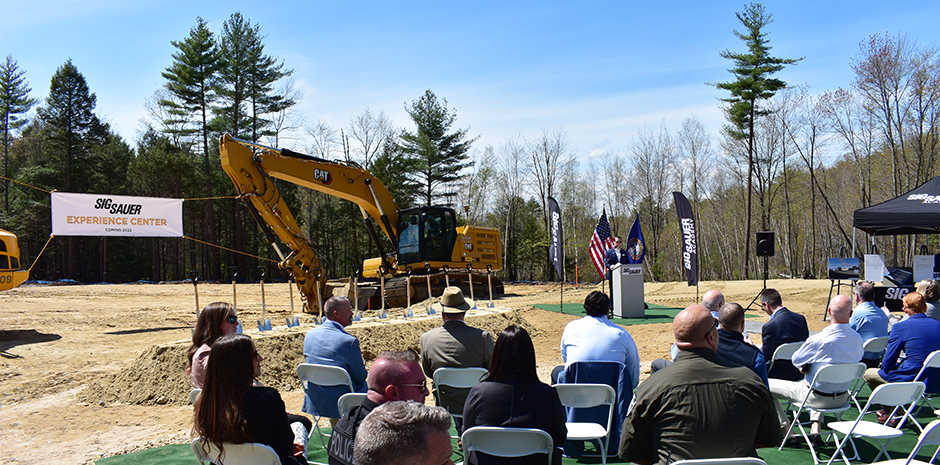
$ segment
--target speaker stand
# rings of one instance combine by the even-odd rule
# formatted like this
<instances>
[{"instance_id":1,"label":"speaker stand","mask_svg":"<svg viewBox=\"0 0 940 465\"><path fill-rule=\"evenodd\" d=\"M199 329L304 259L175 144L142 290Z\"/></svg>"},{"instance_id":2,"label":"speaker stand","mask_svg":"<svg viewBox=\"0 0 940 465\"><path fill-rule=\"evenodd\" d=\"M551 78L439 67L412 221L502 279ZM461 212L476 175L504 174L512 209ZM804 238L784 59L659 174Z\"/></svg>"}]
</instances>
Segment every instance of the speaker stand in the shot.
<instances>
[{"instance_id":1,"label":"speaker stand","mask_svg":"<svg viewBox=\"0 0 940 465\"><path fill-rule=\"evenodd\" d=\"M762 288L750 303L744 310L749 310L754 303L758 301L759 298L763 291L767 289L766 284L767 279L769 271L768 264L768 257L766 256L762 256L763 262L763 273Z\"/></svg>"}]
</instances>

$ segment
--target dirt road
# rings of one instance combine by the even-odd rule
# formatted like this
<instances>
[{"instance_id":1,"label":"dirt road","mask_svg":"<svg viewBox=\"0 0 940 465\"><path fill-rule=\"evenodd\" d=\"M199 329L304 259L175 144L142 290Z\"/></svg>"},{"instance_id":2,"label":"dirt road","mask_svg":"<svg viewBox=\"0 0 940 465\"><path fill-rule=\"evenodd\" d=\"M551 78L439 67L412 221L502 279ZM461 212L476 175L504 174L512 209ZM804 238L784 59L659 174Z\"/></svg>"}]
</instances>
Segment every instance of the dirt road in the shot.
<instances>
[{"instance_id":1,"label":"dirt road","mask_svg":"<svg viewBox=\"0 0 940 465\"><path fill-rule=\"evenodd\" d=\"M143 405L82 401L80 391L133 366L140 355L152 347L189 339L195 318L194 290L192 284L53 286L25 286L0 295L0 429L5 432L0 451L4 463L23 464L47 462L84 464L103 457L160 445L190 440L191 407L184 405ZM574 317L533 309L531 304L559 302L558 284L506 285L507 295L497 301L497 305L517 310L517 316L538 330L535 342L540 375L547 380L551 368L561 363L558 345L564 325ZM789 309L805 314L812 330L819 330L826 324L821 320L829 290L829 281L773 280L767 284L780 290ZM628 327L638 346L645 372L653 359L666 356L673 339L669 323ZM266 316L277 326L285 326L284 318L296 313L304 323L313 317L301 313L297 294L292 314L287 283L265 285ZM646 301L682 308L696 301L696 288L680 283L646 283ZM245 284L237 287L238 316L248 330L262 316L260 286ZM713 287L722 290L728 300L748 304L761 289L761 281L702 283L698 295ZM232 284L201 284L198 289L199 304L233 300ZM593 287L565 287L564 302L579 303ZM288 408L299 409L302 399L301 390L281 390ZM123 386L103 386L117 391Z\"/></svg>"}]
</instances>

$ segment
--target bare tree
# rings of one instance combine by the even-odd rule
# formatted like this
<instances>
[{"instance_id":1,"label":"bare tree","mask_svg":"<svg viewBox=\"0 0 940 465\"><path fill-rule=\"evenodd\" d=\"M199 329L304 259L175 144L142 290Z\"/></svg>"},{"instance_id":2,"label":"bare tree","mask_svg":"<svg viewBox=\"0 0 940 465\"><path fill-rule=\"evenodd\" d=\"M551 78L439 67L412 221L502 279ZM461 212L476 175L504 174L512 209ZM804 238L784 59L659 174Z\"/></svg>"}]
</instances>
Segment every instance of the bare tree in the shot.
<instances>
[{"instance_id":1,"label":"bare tree","mask_svg":"<svg viewBox=\"0 0 940 465\"><path fill-rule=\"evenodd\" d=\"M861 44L863 51L853 60L852 67L856 75L854 85L862 97L864 106L871 114L879 126L892 158L894 197L907 190L911 179L906 162L906 155L902 127L909 111L903 98L908 86L907 76L910 71L910 45L906 36L884 37L876 34Z\"/></svg>"},{"instance_id":2,"label":"bare tree","mask_svg":"<svg viewBox=\"0 0 940 465\"><path fill-rule=\"evenodd\" d=\"M520 135L508 139L500 149L500 155L497 165L498 173L497 190L496 188L497 201L504 213L502 234L503 240L503 263L509 280L516 279L517 274L516 266L517 258L514 253L518 245L519 239L518 235L519 231L520 213L523 204L525 170L524 166L526 157L525 139Z\"/></svg>"},{"instance_id":3,"label":"bare tree","mask_svg":"<svg viewBox=\"0 0 940 465\"><path fill-rule=\"evenodd\" d=\"M532 187L538 198L542 209L542 215L545 231L549 231L548 204L548 197L553 196L556 183L559 177L559 172L570 158L567 134L562 127L549 131L543 129L541 137L529 143L527 149L530 161L529 171L532 176ZM549 281L554 278L554 267L549 267ZM546 248L546 261L548 257Z\"/></svg>"},{"instance_id":4,"label":"bare tree","mask_svg":"<svg viewBox=\"0 0 940 465\"><path fill-rule=\"evenodd\" d=\"M476 225L481 223L481 219L487 215L490 202L493 197L493 186L497 173L497 157L492 146L487 146L482 153L475 153L471 155L473 162L473 168L460 187L461 205L469 206L469 223Z\"/></svg>"},{"instance_id":5,"label":"bare tree","mask_svg":"<svg viewBox=\"0 0 940 465\"><path fill-rule=\"evenodd\" d=\"M825 93L819 97L818 108L822 113L826 127L826 131L831 133L841 140L841 145L850 157L855 170L860 196L858 202L861 207L866 207L872 205L872 158L874 154L876 130L871 112L866 111L861 105L857 96L850 91L841 88L834 91Z\"/></svg>"},{"instance_id":6,"label":"bare tree","mask_svg":"<svg viewBox=\"0 0 940 465\"><path fill-rule=\"evenodd\" d=\"M272 114L270 125L270 133L265 136L269 144L275 147L280 147L281 139L293 139L292 133L304 126L305 119L302 113L297 110L293 104L288 106L276 107L277 111ZM295 88L293 78L288 78L282 84L280 88L276 91L277 95L283 96L284 99L295 102L299 102L303 96L303 92Z\"/></svg>"},{"instance_id":7,"label":"bare tree","mask_svg":"<svg viewBox=\"0 0 940 465\"><path fill-rule=\"evenodd\" d=\"M657 257L661 249L659 242L666 222L665 216L673 185L671 174L676 155L676 146L664 121L657 132L648 128L640 129L630 144L634 177L639 190L638 196L641 200L638 207L646 231L645 235L648 246L648 257L653 278L659 279L655 270Z\"/></svg>"},{"instance_id":8,"label":"bare tree","mask_svg":"<svg viewBox=\"0 0 940 465\"><path fill-rule=\"evenodd\" d=\"M312 154L325 159L332 159L334 151L339 148L339 140L337 137L337 130L331 127L323 121L317 121L316 125L306 127L307 135L312 139L311 144L307 150Z\"/></svg>"},{"instance_id":9,"label":"bare tree","mask_svg":"<svg viewBox=\"0 0 940 465\"><path fill-rule=\"evenodd\" d=\"M636 193L636 185L626 181L631 178L631 169L628 165L627 159L623 155L614 153L600 162L602 175L595 179L603 186L603 192L601 198L604 203L602 207L608 212L608 218L613 234L622 234L632 220L632 213L636 208L636 204L632 200L637 198Z\"/></svg>"},{"instance_id":10,"label":"bare tree","mask_svg":"<svg viewBox=\"0 0 940 465\"><path fill-rule=\"evenodd\" d=\"M709 171L713 156L711 145L711 137L702 123L694 115L683 119L682 128L677 134L676 138L683 165L686 169L677 171L687 172L690 179L688 184L682 184L680 188L689 187L693 202L698 202L703 194L707 194L703 187L707 184L703 181Z\"/></svg>"},{"instance_id":11,"label":"bare tree","mask_svg":"<svg viewBox=\"0 0 940 465\"><path fill-rule=\"evenodd\" d=\"M366 108L363 113L351 119L348 124L349 137L358 142L358 146L353 150L359 157L367 171L375 158L382 153L385 143L395 131L392 121L383 110L373 114L372 109Z\"/></svg>"}]
</instances>

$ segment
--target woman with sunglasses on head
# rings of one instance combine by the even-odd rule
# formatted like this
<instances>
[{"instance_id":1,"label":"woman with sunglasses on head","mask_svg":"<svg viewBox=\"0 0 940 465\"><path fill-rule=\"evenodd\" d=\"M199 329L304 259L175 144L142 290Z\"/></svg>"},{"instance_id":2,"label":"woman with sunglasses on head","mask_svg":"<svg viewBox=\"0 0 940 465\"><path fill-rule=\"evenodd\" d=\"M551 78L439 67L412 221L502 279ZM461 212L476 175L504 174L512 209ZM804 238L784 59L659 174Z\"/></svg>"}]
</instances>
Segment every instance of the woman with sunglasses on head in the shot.
<instances>
[{"instance_id":1,"label":"woman with sunglasses on head","mask_svg":"<svg viewBox=\"0 0 940 465\"><path fill-rule=\"evenodd\" d=\"M283 401L275 388L253 385L256 378L260 376L262 358L251 338L242 334L234 334L221 337L212 346L212 355L207 366L203 392L196 402L194 410L194 433L216 446L224 454L224 443L260 443L270 446L278 455L283 465L306 464L306 438L312 424L307 418L287 414Z\"/></svg>"},{"instance_id":2,"label":"woman with sunglasses on head","mask_svg":"<svg viewBox=\"0 0 940 465\"><path fill-rule=\"evenodd\" d=\"M527 331L521 327L512 324L500 333L495 344L488 375L470 390L463 411L463 431L475 426L535 428L545 431L552 437L555 447L552 457L553 465L561 464L561 448L567 439L566 413L554 388L540 381L536 372L536 361L533 343ZM541 454L511 459L500 458L474 452L467 459L467 464L543 464L546 460Z\"/></svg>"},{"instance_id":3,"label":"woman with sunglasses on head","mask_svg":"<svg viewBox=\"0 0 940 465\"><path fill-rule=\"evenodd\" d=\"M199 315L192 337L193 342L188 351L188 364L186 370L191 379L193 389L202 389L211 346L216 340L225 335L237 333L239 323L233 306L224 302L215 302L206 306Z\"/></svg>"}]
</instances>

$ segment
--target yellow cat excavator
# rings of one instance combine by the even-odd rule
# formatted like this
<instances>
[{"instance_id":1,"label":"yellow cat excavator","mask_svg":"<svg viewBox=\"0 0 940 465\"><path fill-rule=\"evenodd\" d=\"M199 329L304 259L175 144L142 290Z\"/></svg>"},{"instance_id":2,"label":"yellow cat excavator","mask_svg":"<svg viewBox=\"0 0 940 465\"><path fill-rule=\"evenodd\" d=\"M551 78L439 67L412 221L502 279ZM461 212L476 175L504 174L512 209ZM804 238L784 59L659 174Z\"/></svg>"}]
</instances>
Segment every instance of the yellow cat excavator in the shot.
<instances>
[{"instance_id":1,"label":"yellow cat excavator","mask_svg":"<svg viewBox=\"0 0 940 465\"><path fill-rule=\"evenodd\" d=\"M0 291L5 291L19 286L29 278L29 270L22 270L20 264L20 251L18 246L17 237L12 233L6 230L0 229Z\"/></svg>"},{"instance_id":2,"label":"yellow cat excavator","mask_svg":"<svg viewBox=\"0 0 940 465\"><path fill-rule=\"evenodd\" d=\"M333 161L244 141L225 134L220 139L220 152L222 168L234 183L239 197L246 205L281 259L279 266L290 271L305 301L305 312L318 313L318 303L328 298L326 277L322 270L320 257L303 234L275 183L279 179L354 202L360 207L368 231L379 253L379 257L365 260L361 270L362 280L334 279L330 283L345 286L364 286L383 289L389 306L405 306L409 296L412 303L428 299L429 287L432 295L439 295L447 284L461 287L469 298L471 282L474 295L488 296L488 286L496 295L503 292L502 282L491 274L502 269L501 243L498 229L457 225L457 215L452 208L436 206L419 207L401 210L380 180L353 162ZM374 220L396 250L386 253L373 225ZM291 249L286 257L277 245L275 235ZM377 295L365 305L379 308L381 295Z\"/></svg>"}]
</instances>

